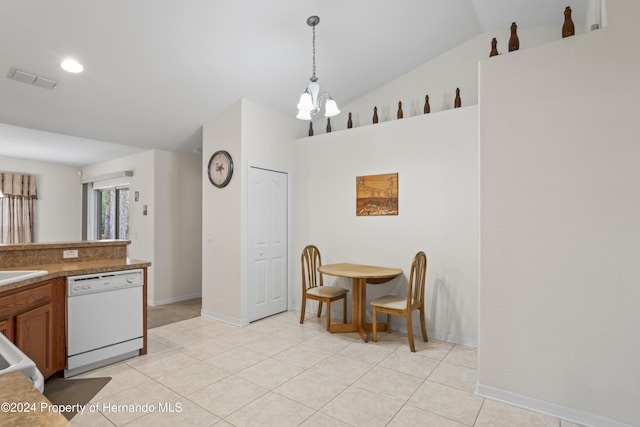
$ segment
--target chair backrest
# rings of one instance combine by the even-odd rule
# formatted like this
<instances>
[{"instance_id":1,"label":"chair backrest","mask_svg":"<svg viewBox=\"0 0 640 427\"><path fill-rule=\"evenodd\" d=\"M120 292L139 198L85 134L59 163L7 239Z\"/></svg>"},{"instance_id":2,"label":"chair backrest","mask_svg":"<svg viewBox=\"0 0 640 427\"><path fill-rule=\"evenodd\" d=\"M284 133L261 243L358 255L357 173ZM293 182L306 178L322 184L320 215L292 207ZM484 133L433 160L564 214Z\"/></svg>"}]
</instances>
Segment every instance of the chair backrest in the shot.
<instances>
[{"instance_id":1,"label":"chair backrest","mask_svg":"<svg viewBox=\"0 0 640 427\"><path fill-rule=\"evenodd\" d=\"M317 270L318 267L322 265L320 251L315 245L308 245L303 249L301 258L302 282L303 292L310 288L318 286L323 286L323 276Z\"/></svg>"},{"instance_id":2,"label":"chair backrest","mask_svg":"<svg viewBox=\"0 0 640 427\"><path fill-rule=\"evenodd\" d=\"M422 250L415 255L412 263L407 296L407 307L409 307L413 304L420 303L421 305L424 301L424 291L427 267L427 262L426 255Z\"/></svg>"}]
</instances>

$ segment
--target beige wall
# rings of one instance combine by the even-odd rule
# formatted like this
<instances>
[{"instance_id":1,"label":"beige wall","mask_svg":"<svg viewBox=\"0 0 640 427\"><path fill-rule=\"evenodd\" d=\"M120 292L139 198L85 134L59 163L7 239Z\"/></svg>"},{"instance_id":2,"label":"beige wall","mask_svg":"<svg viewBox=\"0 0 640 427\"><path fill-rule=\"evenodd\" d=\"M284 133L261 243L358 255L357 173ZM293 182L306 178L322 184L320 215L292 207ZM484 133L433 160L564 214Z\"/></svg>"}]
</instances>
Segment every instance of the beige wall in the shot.
<instances>
[{"instance_id":1,"label":"beige wall","mask_svg":"<svg viewBox=\"0 0 640 427\"><path fill-rule=\"evenodd\" d=\"M38 200L36 206L36 226L35 241L40 242L72 241L81 239L82 233L82 198L81 185L77 176L78 168L48 163L4 157L0 157L0 171L35 175L37 180Z\"/></svg>"},{"instance_id":2,"label":"beige wall","mask_svg":"<svg viewBox=\"0 0 640 427\"><path fill-rule=\"evenodd\" d=\"M130 236L129 257L153 262L148 275L149 286L148 301L150 305L159 305L200 296L200 281L201 259L200 246L197 244L201 228L200 157L193 155L167 152L158 150L151 150L142 153L104 162L84 168L83 175L86 179L126 170L133 170L133 176L127 179L130 184L131 198L129 225ZM135 202L132 197L136 190L139 194L139 201ZM143 208L146 204L148 215L143 215Z\"/></svg>"},{"instance_id":3,"label":"beige wall","mask_svg":"<svg viewBox=\"0 0 640 427\"><path fill-rule=\"evenodd\" d=\"M349 262L402 268L405 274L384 285L367 287L368 300L389 292L405 292L412 259L422 249L428 254L428 268L426 288L428 329L431 337L472 345L477 345L478 197L477 105L464 108L397 120L301 139L296 142L296 186L293 198L296 214L293 231L294 237L295 307L299 310L301 301L300 254L304 246L311 243L319 246L325 263ZM355 184L356 176L395 173L399 174L399 212L397 216L377 217L356 217ZM350 289L349 280L326 277L328 283L338 282ZM395 328L405 330L405 323L399 318L394 318ZM337 304L332 311L342 312ZM367 304L367 319L371 310Z\"/></svg>"},{"instance_id":4,"label":"beige wall","mask_svg":"<svg viewBox=\"0 0 640 427\"><path fill-rule=\"evenodd\" d=\"M241 101L239 101L203 125L202 184L202 315L214 318L234 324L244 324L242 297L242 241L241 200L243 165L241 146ZM207 168L210 157L218 150L225 150L229 152L234 162L234 170L232 178L227 187L220 189L212 185L208 179Z\"/></svg>"},{"instance_id":5,"label":"beige wall","mask_svg":"<svg viewBox=\"0 0 640 427\"><path fill-rule=\"evenodd\" d=\"M246 99L242 99L205 124L203 131L202 193L203 203L202 277L203 287L203 315L240 325L247 324L246 290L247 246L247 184L249 167L253 166L285 172L291 174L294 163L294 136L300 127L300 122L293 118L258 105ZM210 157L216 150L226 150L232 155L234 162L234 174L228 186L222 189L215 188L209 181L206 168ZM289 192L290 218L291 214L291 192ZM294 287L289 286L290 293Z\"/></svg>"},{"instance_id":6,"label":"beige wall","mask_svg":"<svg viewBox=\"0 0 640 427\"><path fill-rule=\"evenodd\" d=\"M159 305L200 297L202 288L201 275L201 250L200 239L202 227L201 168L201 157L190 154L181 154L154 149L154 210L155 220L153 225L154 241L154 261L157 266L152 304Z\"/></svg>"},{"instance_id":7,"label":"beige wall","mask_svg":"<svg viewBox=\"0 0 640 427\"><path fill-rule=\"evenodd\" d=\"M637 189L640 178L640 125L637 102L640 95L640 32L637 22L640 4L630 0L609 1L609 28L562 40L538 48L481 62L480 72L481 218L481 271L479 333L479 393L571 419L586 425L640 425L640 363L640 293L637 257L640 252L640 201Z\"/></svg>"}]
</instances>

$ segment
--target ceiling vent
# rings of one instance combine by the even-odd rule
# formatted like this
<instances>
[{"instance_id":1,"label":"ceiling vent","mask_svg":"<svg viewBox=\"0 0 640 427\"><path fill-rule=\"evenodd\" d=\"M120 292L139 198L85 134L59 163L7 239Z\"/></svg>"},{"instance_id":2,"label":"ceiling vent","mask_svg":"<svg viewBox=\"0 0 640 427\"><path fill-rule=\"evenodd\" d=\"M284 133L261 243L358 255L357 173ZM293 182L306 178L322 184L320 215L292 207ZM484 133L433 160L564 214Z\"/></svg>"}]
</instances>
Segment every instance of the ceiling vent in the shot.
<instances>
[{"instance_id":1,"label":"ceiling vent","mask_svg":"<svg viewBox=\"0 0 640 427\"><path fill-rule=\"evenodd\" d=\"M52 89L56 87L57 83L56 81L31 73L18 69L12 68L9 73L8 77L14 80L47 89Z\"/></svg>"}]
</instances>

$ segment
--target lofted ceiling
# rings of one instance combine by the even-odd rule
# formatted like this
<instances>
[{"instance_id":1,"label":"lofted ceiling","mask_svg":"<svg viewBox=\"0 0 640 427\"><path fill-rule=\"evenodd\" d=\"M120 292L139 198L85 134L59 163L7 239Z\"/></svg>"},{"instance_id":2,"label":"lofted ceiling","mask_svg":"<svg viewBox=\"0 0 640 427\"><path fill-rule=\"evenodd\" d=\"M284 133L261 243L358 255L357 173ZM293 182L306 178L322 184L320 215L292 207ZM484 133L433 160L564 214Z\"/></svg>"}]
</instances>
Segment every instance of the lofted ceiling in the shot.
<instances>
[{"instance_id":1,"label":"lofted ceiling","mask_svg":"<svg viewBox=\"0 0 640 427\"><path fill-rule=\"evenodd\" d=\"M320 83L342 106L482 32L504 30L515 20L520 28L562 25L564 6L571 5L575 22L584 22L588 0L567 0L564 4L553 0L145 0L0 0L0 156L57 162L78 167L147 149L191 152L201 146L201 125L242 97L293 116L298 98L311 74L311 29L305 22L310 15L319 15L320 23L317 28L317 73ZM14 68L57 81L55 89L46 89L7 78ZM86 67L82 74L69 74L59 67L62 58L75 57Z\"/></svg>"}]
</instances>

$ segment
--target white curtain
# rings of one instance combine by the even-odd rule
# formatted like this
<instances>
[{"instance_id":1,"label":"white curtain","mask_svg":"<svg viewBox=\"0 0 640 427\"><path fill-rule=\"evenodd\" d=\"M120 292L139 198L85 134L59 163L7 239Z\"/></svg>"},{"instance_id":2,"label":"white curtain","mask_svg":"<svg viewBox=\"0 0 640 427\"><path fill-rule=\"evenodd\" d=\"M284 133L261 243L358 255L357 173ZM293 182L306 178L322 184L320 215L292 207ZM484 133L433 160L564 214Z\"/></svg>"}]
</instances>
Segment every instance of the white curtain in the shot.
<instances>
[{"instance_id":1,"label":"white curtain","mask_svg":"<svg viewBox=\"0 0 640 427\"><path fill-rule=\"evenodd\" d=\"M37 200L36 181L36 176L5 173L0 173L0 202L1 206L0 215L0 243L8 244L25 243L29 243L33 242L35 233L35 201Z\"/></svg>"}]
</instances>

